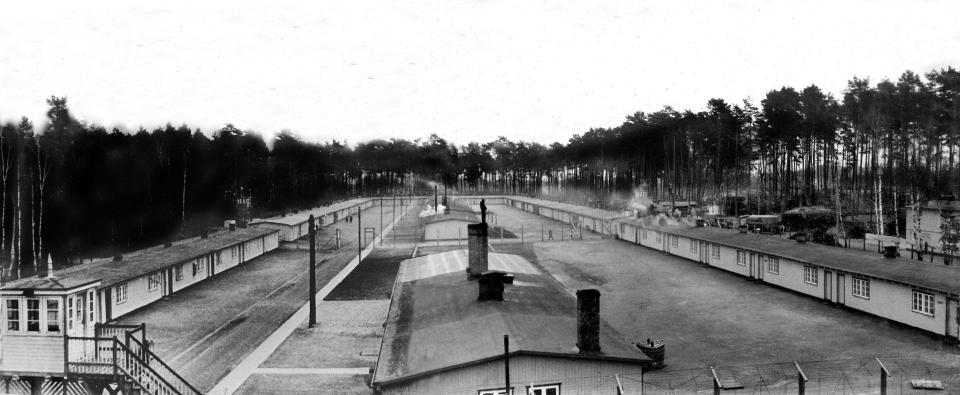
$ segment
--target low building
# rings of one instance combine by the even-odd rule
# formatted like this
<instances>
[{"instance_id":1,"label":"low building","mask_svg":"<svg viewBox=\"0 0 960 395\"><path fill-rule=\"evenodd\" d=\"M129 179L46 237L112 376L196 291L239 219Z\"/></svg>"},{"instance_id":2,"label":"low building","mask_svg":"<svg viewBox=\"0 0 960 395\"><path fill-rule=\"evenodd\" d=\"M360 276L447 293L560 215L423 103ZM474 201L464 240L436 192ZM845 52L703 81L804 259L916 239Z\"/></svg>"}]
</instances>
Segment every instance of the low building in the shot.
<instances>
[{"instance_id":1,"label":"low building","mask_svg":"<svg viewBox=\"0 0 960 395\"><path fill-rule=\"evenodd\" d=\"M490 252L480 276L465 275L470 257L464 249L405 260L401 265L394 291L373 383L375 390L383 394L453 393L487 395L505 394L507 385L511 394L612 394L617 389L617 378L639 380L644 370L651 366L652 361L599 317L599 292L595 290L578 290L576 299L551 278L520 256Z\"/></svg>"},{"instance_id":2,"label":"low building","mask_svg":"<svg viewBox=\"0 0 960 395\"><path fill-rule=\"evenodd\" d=\"M268 218L260 218L254 219L249 223L252 226L279 230L280 234L280 241L293 241L306 236L309 232L309 216L314 215L316 226L320 227L329 225L355 214L360 210L366 209L374 205L374 200L366 198L357 198L328 205Z\"/></svg>"},{"instance_id":3,"label":"low building","mask_svg":"<svg viewBox=\"0 0 960 395\"><path fill-rule=\"evenodd\" d=\"M960 217L960 201L930 201L923 203L918 203L905 208L906 240L914 245L916 250L943 253L943 229L945 221L951 222Z\"/></svg>"},{"instance_id":4,"label":"low building","mask_svg":"<svg viewBox=\"0 0 960 395\"><path fill-rule=\"evenodd\" d=\"M423 218L424 228L424 232L423 239L431 241L436 240L449 240L466 239L468 234L467 230L467 226L471 224L479 223L480 219L476 215L471 212L465 211L448 211L448 213L442 214L436 214Z\"/></svg>"}]
</instances>

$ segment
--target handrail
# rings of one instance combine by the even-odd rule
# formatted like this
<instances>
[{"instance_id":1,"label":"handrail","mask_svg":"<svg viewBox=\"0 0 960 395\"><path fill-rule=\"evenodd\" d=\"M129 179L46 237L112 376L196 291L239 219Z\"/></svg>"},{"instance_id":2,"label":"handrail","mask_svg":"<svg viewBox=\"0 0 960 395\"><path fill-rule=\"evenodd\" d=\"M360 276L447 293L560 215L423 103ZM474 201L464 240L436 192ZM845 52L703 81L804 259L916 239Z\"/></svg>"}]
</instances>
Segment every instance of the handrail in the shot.
<instances>
[{"instance_id":1,"label":"handrail","mask_svg":"<svg viewBox=\"0 0 960 395\"><path fill-rule=\"evenodd\" d=\"M144 368L155 375L157 379L161 380L163 384L172 389L176 393L180 394L180 392L161 375L153 369L148 365L134 353L128 347L122 343L116 340L115 344L121 349L125 351L128 357L133 356L134 361L138 362ZM119 368L119 363L118 365L115 360L114 362Z\"/></svg>"},{"instance_id":2,"label":"handrail","mask_svg":"<svg viewBox=\"0 0 960 395\"><path fill-rule=\"evenodd\" d=\"M139 387L140 387L141 391L145 392L149 395L157 395L155 391L151 391L138 380L133 374L122 367L118 365L116 369L128 378Z\"/></svg>"},{"instance_id":3,"label":"handrail","mask_svg":"<svg viewBox=\"0 0 960 395\"><path fill-rule=\"evenodd\" d=\"M180 375L149 349L149 347L145 347L144 345L134 338L131 338L140 349L147 354L146 361L154 361L158 362L168 371L172 374L178 379L188 388L192 391L197 394L201 394L201 392L194 387L184 378Z\"/></svg>"},{"instance_id":4,"label":"handrail","mask_svg":"<svg viewBox=\"0 0 960 395\"><path fill-rule=\"evenodd\" d=\"M72 352L65 353L65 373L69 375L72 366L78 367L77 374L88 373L94 373L89 370L83 371L83 366L97 365L102 367L115 369L114 373L121 371L143 389L152 395L198 395L202 394L181 376L135 338L128 336L126 340L132 340L133 347L139 347L136 351L116 337L73 337L65 336L65 350L69 350L72 342L79 342L80 353L76 354ZM150 359L159 362L164 373L160 373L148 363ZM151 391L148 387L158 386ZM94 359L88 359L92 354ZM92 344L92 350L88 347Z\"/></svg>"}]
</instances>

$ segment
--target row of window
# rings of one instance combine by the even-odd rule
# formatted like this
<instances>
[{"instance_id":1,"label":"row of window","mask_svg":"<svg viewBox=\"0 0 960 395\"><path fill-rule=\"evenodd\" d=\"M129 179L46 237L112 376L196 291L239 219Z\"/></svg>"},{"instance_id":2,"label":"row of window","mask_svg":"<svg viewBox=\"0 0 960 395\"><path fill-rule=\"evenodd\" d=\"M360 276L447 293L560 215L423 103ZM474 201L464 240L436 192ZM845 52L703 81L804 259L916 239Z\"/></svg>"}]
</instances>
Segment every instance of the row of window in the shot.
<instances>
[{"instance_id":1,"label":"row of window","mask_svg":"<svg viewBox=\"0 0 960 395\"><path fill-rule=\"evenodd\" d=\"M912 295L912 311L928 315L934 315L934 294L913 290ZM852 295L859 298L870 299L870 288L869 279L858 277L852 277ZM812 266L804 266L803 279L806 284L819 285L819 270ZM768 273L779 275L779 259L774 257L765 257ZM747 251L737 251L736 263L741 266L747 266ZM715 245L708 245L712 258L720 259L720 247ZM698 252L699 241L690 238L689 242L690 252ZM672 247L678 247L678 236L669 235ZM647 229L641 229L642 239L647 239ZM657 242L661 242L661 232L656 232Z\"/></svg>"},{"instance_id":2,"label":"row of window","mask_svg":"<svg viewBox=\"0 0 960 395\"><path fill-rule=\"evenodd\" d=\"M6 299L4 305L6 312L6 328L7 332L46 333L61 333L60 320L60 298L28 298Z\"/></svg>"},{"instance_id":3,"label":"row of window","mask_svg":"<svg viewBox=\"0 0 960 395\"><path fill-rule=\"evenodd\" d=\"M526 395L560 395L560 384L547 384L545 385L531 385L526 387ZM494 389L486 389L478 391L478 395L508 395L514 395L514 388L510 387L509 392L502 388Z\"/></svg>"}]
</instances>

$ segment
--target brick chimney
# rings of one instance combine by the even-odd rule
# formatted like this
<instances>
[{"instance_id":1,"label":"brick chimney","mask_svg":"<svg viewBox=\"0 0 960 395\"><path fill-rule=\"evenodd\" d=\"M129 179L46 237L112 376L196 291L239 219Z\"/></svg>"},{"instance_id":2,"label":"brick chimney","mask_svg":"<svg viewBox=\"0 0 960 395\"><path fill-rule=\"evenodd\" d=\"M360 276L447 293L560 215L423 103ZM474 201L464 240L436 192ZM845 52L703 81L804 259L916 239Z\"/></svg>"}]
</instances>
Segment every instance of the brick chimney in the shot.
<instances>
[{"instance_id":1,"label":"brick chimney","mask_svg":"<svg viewBox=\"0 0 960 395\"><path fill-rule=\"evenodd\" d=\"M577 301L577 346L581 353L600 352L599 333L600 314L599 307L600 292L596 289L582 289L576 291Z\"/></svg>"},{"instance_id":2,"label":"brick chimney","mask_svg":"<svg viewBox=\"0 0 960 395\"><path fill-rule=\"evenodd\" d=\"M503 301L504 285L505 283L512 282L510 276L506 273L494 271L496 272L487 272L480 275L478 279L479 288L478 301Z\"/></svg>"},{"instance_id":3,"label":"brick chimney","mask_svg":"<svg viewBox=\"0 0 960 395\"><path fill-rule=\"evenodd\" d=\"M488 228L486 223L479 223L477 224L471 224L467 225L468 231L468 266L467 271L471 278L476 278L488 270Z\"/></svg>"}]
</instances>

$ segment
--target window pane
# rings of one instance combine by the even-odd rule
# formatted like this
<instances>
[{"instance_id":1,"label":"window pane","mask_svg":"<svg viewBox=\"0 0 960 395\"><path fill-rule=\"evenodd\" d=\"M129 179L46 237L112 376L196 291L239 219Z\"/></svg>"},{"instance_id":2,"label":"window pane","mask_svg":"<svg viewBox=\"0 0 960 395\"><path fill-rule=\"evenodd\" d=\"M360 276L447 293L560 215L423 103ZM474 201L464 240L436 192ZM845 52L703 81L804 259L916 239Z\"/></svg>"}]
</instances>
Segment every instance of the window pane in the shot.
<instances>
[{"instance_id":1,"label":"window pane","mask_svg":"<svg viewBox=\"0 0 960 395\"><path fill-rule=\"evenodd\" d=\"M34 298L32 299L27 299L26 303L27 311L27 331L34 332L40 332L40 300Z\"/></svg>"},{"instance_id":2,"label":"window pane","mask_svg":"<svg viewBox=\"0 0 960 395\"><path fill-rule=\"evenodd\" d=\"M14 331L20 331L20 309L19 300L6 300L7 320L7 330Z\"/></svg>"},{"instance_id":3,"label":"window pane","mask_svg":"<svg viewBox=\"0 0 960 395\"><path fill-rule=\"evenodd\" d=\"M53 299L47 299L46 304L46 310L47 332L60 332L60 307L59 300Z\"/></svg>"}]
</instances>

